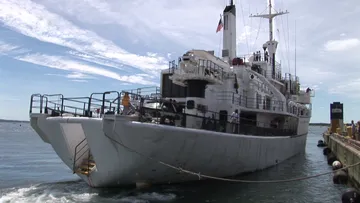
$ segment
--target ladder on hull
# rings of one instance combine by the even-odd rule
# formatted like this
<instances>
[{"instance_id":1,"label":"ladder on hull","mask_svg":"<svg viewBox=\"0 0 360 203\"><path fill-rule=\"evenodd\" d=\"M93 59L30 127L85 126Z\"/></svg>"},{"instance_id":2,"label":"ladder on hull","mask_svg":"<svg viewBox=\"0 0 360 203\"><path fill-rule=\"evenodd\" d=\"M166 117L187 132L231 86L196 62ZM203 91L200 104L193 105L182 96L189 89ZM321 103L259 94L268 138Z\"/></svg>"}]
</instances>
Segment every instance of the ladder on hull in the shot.
<instances>
[{"instance_id":1,"label":"ladder on hull","mask_svg":"<svg viewBox=\"0 0 360 203\"><path fill-rule=\"evenodd\" d=\"M75 148L74 156L73 169L73 173L80 174L82 174L88 176L93 172L96 167L96 164L94 159L92 155L86 139L85 137Z\"/></svg>"}]
</instances>

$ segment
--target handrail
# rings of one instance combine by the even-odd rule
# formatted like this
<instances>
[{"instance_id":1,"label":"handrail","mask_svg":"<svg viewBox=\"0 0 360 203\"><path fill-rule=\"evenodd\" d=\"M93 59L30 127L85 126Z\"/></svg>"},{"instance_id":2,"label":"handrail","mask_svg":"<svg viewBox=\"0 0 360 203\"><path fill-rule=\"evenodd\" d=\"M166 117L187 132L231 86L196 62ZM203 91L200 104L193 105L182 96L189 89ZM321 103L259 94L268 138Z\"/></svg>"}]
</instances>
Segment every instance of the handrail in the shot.
<instances>
[{"instance_id":1,"label":"handrail","mask_svg":"<svg viewBox=\"0 0 360 203\"><path fill-rule=\"evenodd\" d=\"M222 132L226 132L228 128L229 124L235 124L239 134L245 134L269 136L295 136L297 131L296 124L292 125L288 124L283 124L282 128L274 127L271 123L267 123L245 118L239 118L238 122L232 123L231 119L231 115L221 114L220 112L207 111L207 113L213 114L213 116L205 116L205 112L203 116L191 114L183 113L169 112L166 114L159 114L164 116L162 117L174 118L178 117L177 120L181 120L186 117L192 117L202 119L201 129ZM163 109L151 109L157 113L163 113ZM221 116L225 116L226 115L226 120L220 120ZM186 127L185 124L181 124L181 127ZM160 124L166 124L162 121L160 120ZM207 122L211 122L210 126Z\"/></svg>"},{"instance_id":2,"label":"handrail","mask_svg":"<svg viewBox=\"0 0 360 203\"><path fill-rule=\"evenodd\" d=\"M104 114L105 98L107 94L116 93L117 95L117 101L118 99L117 106L117 111L116 111L119 115L120 111L120 93L117 91L106 91L108 92L104 92L103 95L103 102L102 100L103 105L102 110L102 114ZM111 103L110 104L111 106Z\"/></svg>"},{"instance_id":3,"label":"handrail","mask_svg":"<svg viewBox=\"0 0 360 203\"><path fill-rule=\"evenodd\" d=\"M301 109L297 108L296 112L294 112L292 108L288 108L288 104L286 104L286 108L284 108L284 102L280 100L270 100L270 103L263 102L264 100L261 101L256 98L253 98L245 96L241 94L239 95L232 92L225 91L223 92L219 92L217 96L218 101L229 101L233 104L235 104L241 107L252 109L266 110L274 112L280 112L289 113L296 116L302 116L299 110L304 110L304 114L309 113L310 113L310 110L305 108Z\"/></svg>"},{"instance_id":4,"label":"handrail","mask_svg":"<svg viewBox=\"0 0 360 203\"><path fill-rule=\"evenodd\" d=\"M61 115L65 113L67 114L71 114L75 116L91 116L86 110L90 111L92 107L97 106L101 106L102 110L101 112L103 115L105 107L106 108L112 109L111 105L115 103L117 110L116 114L120 114L120 103L121 95L126 91L122 91L120 94L118 91L108 91L110 92L96 93L92 93L89 98L89 102L81 102L84 106L82 107L70 106L63 101L70 101L75 98L64 98L61 94L61 104L54 101L50 100L44 95L37 94L31 95L30 110L31 114L35 102L34 98L39 97L41 102L40 103L40 111L42 114L42 102L45 102L46 111L44 112L47 114L46 110L56 111L56 106L61 106ZM296 129L296 125L287 125L281 122L281 128L283 129L278 129L274 130L272 126L273 124L269 122L260 122L253 119L249 119L239 118L242 122L238 125L242 126L249 124L246 128L250 129L255 128L256 131L261 130L261 133L264 134L263 130L270 129L271 131L278 132L280 130L283 132L292 131ZM185 115L186 116L193 116L201 118L206 120L213 116L212 121L229 123L230 114L226 114L226 119L220 120L220 114L222 118L225 115L222 115L218 112L211 111L203 107L199 110L204 113L203 116L197 116L190 114L185 114L181 113L178 109L179 105L174 107L179 113L176 114L181 117ZM136 111L139 111L141 115L145 115L144 113L145 111L143 107L144 98L141 91L137 91L138 94L134 93L130 93L130 95L138 96L141 102L136 107ZM157 97L150 97L146 100L150 102L153 101L162 103L168 100L162 100ZM157 106L155 110L155 115L159 115L168 114L162 109L157 109ZM106 95L111 93L116 93L117 97L114 99L106 99ZM236 102L242 98L237 98L237 101L235 97L227 99L232 99L232 102ZM93 98L94 95L102 95L102 99ZM55 108L53 109L48 107L48 104L54 104ZM220 92L220 94L224 94L223 99L227 96L227 92ZM76 97L79 99L88 99L85 97ZM81 151L84 149L77 147L76 150ZM97 103L91 103L95 101L101 102L101 105ZM55 95L45 95L51 97ZM79 156L79 152L77 152L76 156ZM219 119L213 119L219 116ZM110 104L109 106L105 105L108 103ZM69 111L66 109L74 109ZM182 104L181 108L185 107ZM252 100L249 97L248 100ZM75 156L75 161L77 159Z\"/></svg>"},{"instance_id":5,"label":"handrail","mask_svg":"<svg viewBox=\"0 0 360 203\"><path fill-rule=\"evenodd\" d=\"M86 138L83 139L83 140L78 143L75 147L74 151L73 166L73 173L77 172L76 171L76 162L90 149L85 150L85 152L83 152L78 158L77 156L79 152L87 146L88 146L87 141L86 143L78 152L77 150L80 145L86 141Z\"/></svg>"},{"instance_id":6,"label":"handrail","mask_svg":"<svg viewBox=\"0 0 360 203\"><path fill-rule=\"evenodd\" d=\"M62 113L64 109L63 108L64 98L63 94L45 94L42 96L46 97L50 97L59 96L61 97L61 105L60 114L62 117ZM47 101L46 103L46 108L47 106Z\"/></svg>"},{"instance_id":7,"label":"handrail","mask_svg":"<svg viewBox=\"0 0 360 203\"><path fill-rule=\"evenodd\" d=\"M53 116L63 116L64 113L75 116L80 116L93 117L94 110L96 110L96 116L101 116L105 113L105 109L111 114L121 114L122 110L121 109L122 105L120 101L124 92L128 92L132 96L131 99L137 110L139 110L139 102L141 98L145 99L147 101L161 101L165 98L162 98L158 87L147 87L143 88L139 88L131 90L125 90L120 92L116 91L100 92L91 94L90 97L69 97L65 98L62 94L47 94L43 95L39 94L35 94L31 95L30 108L30 113L33 113L33 108L39 108L42 114L45 105L45 114L48 114L48 110L51 110ZM289 108L288 103L284 104L280 101L274 100L264 102L263 98L261 101L256 98L252 98L244 96L241 94L236 94L230 91L219 91L216 98L220 101L227 101L233 104L236 104L237 108L241 108L241 107L253 109L265 110L273 112L282 112L297 116L310 116L310 109L308 113L306 108L295 109ZM108 94L112 93L116 93L116 97L106 98ZM55 96L59 96L59 99L50 99ZM103 98L98 98L94 95L101 95ZM40 106L35 106L35 103L40 103ZM55 106L53 108L49 108L50 104ZM40 98L40 102L37 100L34 98ZM61 106L61 110L56 108Z\"/></svg>"},{"instance_id":8,"label":"handrail","mask_svg":"<svg viewBox=\"0 0 360 203\"><path fill-rule=\"evenodd\" d=\"M222 114L221 112L217 112L206 109L202 109L197 107L193 107L192 109L198 110L204 113L203 114L202 116L200 115L188 114L180 112L167 112L174 115L178 117L188 116L200 118L220 121L220 118L226 115L226 119L225 122L230 123L231 119L231 114ZM241 125L247 125L243 123L252 123L252 125L248 125L250 127L268 128L273 129L273 124L271 123L266 122L262 122L252 119L243 118L239 118L240 124ZM295 123L294 125L288 124L282 124L283 128L285 129L291 130L291 129L295 130L297 125ZM161 113L159 114L163 113L163 108L159 109L155 108L157 109L146 109L153 112L156 114ZM181 105L181 107L186 108L188 107L185 105ZM140 107L140 111L144 111L141 109ZM218 117L219 119L215 119ZM170 104L170 102L167 103ZM177 109L177 107L174 108Z\"/></svg>"},{"instance_id":9,"label":"handrail","mask_svg":"<svg viewBox=\"0 0 360 203\"><path fill-rule=\"evenodd\" d=\"M34 101L33 100L35 96L40 97L40 101L42 104L42 95L39 93L35 94L32 94L30 98L30 105L29 112L31 115L33 107L33 103ZM41 111L40 113L42 113L42 109ZM39 108L41 109L43 108Z\"/></svg>"}]
</instances>

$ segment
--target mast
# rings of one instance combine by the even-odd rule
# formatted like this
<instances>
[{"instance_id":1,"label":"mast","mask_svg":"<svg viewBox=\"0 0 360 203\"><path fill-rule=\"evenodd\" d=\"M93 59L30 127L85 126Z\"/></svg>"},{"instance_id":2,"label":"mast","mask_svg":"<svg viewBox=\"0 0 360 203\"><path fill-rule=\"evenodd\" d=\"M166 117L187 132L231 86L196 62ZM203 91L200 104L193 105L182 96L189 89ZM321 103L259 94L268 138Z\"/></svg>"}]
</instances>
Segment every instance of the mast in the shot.
<instances>
[{"instance_id":1,"label":"mast","mask_svg":"<svg viewBox=\"0 0 360 203\"><path fill-rule=\"evenodd\" d=\"M269 40L263 44L264 52L265 52L266 48L270 57L268 62L271 66L271 69L267 70L272 74L266 77L271 78L276 80L281 79L277 77L279 71L281 75L281 70L277 70L276 64L275 55L277 48L278 43L273 37L273 19L277 16L278 16L290 13L286 10L284 13L283 11L279 12L275 11L273 14L272 9L272 0L269 0L269 4L268 9L269 9L268 14L262 14L252 15L251 13L250 17L254 17L265 18L269 20Z\"/></svg>"},{"instance_id":2,"label":"mast","mask_svg":"<svg viewBox=\"0 0 360 203\"><path fill-rule=\"evenodd\" d=\"M269 18L269 41L272 41L273 39L273 22L272 18ZM272 5L271 0L269 0L269 16L271 16Z\"/></svg>"},{"instance_id":3,"label":"mast","mask_svg":"<svg viewBox=\"0 0 360 203\"><path fill-rule=\"evenodd\" d=\"M267 18L269 21L269 41L273 41L273 19L274 17L290 13L286 10L284 13L283 11L279 12L272 13L272 4L271 0L269 0L269 4L268 9L269 7L269 13L267 14L262 14L252 15L251 13L250 17L252 17Z\"/></svg>"}]
</instances>

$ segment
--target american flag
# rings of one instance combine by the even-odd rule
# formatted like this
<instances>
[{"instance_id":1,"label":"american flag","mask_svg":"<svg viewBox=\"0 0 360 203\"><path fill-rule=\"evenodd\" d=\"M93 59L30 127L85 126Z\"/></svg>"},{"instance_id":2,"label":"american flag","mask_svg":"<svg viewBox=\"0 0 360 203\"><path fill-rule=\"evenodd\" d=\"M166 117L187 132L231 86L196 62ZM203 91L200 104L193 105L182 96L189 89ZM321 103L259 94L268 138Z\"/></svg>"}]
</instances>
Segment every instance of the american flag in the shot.
<instances>
[{"instance_id":1,"label":"american flag","mask_svg":"<svg viewBox=\"0 0 360 203\"><path fill-rule=\"evenodd\" d=\"M221 31L222 27L223 28L222 18L220 15L220 19L216 30L216 33L220 31Z\"/></svg>"}]
</instances>

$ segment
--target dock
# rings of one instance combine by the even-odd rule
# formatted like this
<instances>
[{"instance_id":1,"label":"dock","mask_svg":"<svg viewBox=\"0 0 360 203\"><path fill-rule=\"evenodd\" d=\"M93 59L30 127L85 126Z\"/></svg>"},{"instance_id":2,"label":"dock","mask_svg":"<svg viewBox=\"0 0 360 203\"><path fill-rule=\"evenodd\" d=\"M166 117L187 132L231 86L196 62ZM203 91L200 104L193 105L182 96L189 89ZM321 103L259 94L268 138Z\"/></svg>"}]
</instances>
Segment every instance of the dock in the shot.
<instances>
[{"instance_id":1,"label":"dock","mask_svg":"<svg viewBox=\"0 0 360 203\"><path fill-rule=\"evenodd\" d=\"M327 132L323 134L324 140L327 145L341 163L346 166L358 163L360 162L360 142L336 133L331 134ZM360 165L358 165L348 169L348 173L350 180L356 188L360 188Z\"/></svg>"},{"instance_id":2,"label":"dock","mask_svg":"<svg viewBox=\"0 0 360 203\"><path fill-rule=\"evenodd\" d=\"M360 141L355 140L352 136L353 135L351 126L346 126L343 121L343 103L335 102L330 105L331 125L327 131L323 133L324 142L327 146L341 163L346 166L352 165L360 162ZM348 174L349 178L352 183L356 188L360 188L360 165L357 165L348 169ZM355 136L358 137L358 129ZM356 127L359 128L359 126Z\"/></svg>"}]
</instances>

